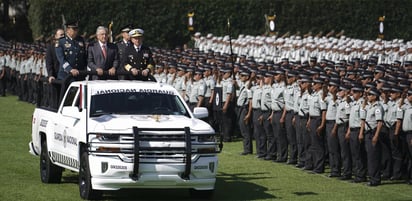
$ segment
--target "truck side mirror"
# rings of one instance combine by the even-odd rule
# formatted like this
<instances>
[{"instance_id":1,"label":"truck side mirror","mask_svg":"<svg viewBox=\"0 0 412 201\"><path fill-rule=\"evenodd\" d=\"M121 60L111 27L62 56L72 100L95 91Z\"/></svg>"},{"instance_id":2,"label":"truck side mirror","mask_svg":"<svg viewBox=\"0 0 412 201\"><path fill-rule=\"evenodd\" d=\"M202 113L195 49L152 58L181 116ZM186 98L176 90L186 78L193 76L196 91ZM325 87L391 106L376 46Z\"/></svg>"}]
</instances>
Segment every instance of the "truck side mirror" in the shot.
<instances>
[{"instance_id":1,"label":"truck side mirror","mask_svg":"<svg viewBox=\"0 0 412 201\"><path fill-rule=\"evenodd\" d=\"M78 107L76 106L65 106L62 108L62 112L61 112L63 116L66 116L75 118L80 119L80 112Z\"/></svg>"},{"instance_id":2,"label":"truck side mirror","mask_svg":"<svg viewBox=\"0 0 412 201\"><path fill-rule=\"evenodd\" d=\"M208 112L207 108L203 107L195 107L193 113L194 117L200 119L208 117Z\"/></svg>"}]
</instances>

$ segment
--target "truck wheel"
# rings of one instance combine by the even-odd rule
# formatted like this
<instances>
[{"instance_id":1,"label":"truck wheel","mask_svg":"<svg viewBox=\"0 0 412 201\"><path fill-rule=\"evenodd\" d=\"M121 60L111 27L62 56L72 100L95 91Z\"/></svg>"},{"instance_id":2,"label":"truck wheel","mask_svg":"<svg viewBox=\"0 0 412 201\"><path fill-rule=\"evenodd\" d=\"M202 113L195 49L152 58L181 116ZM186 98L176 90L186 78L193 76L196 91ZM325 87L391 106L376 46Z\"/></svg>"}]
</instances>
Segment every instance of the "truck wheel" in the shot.
<instances>
[{"instance_id":1,"label":"truck wheel","mask_svg":"<svg viewBox=\"0 0 412 201\"><path fill-rule=\"evenodd\" d=\"M62 176L63 168L59 167L52 163L48 155L47 141L46 143L45 139L42 143L40 158L40 171L41 181L44 183L60 183L61 181Z\"/></svg>"},{"instance_id":2,"label":"truck wheel","mask_svg":"<svg viewBox=\"0 0 412 201\"><path fill-rule=\"evenodd\" d=\"M192 198L201 199L211 199L214 193L214 190L200 190L190 189L190 195Z\"/></svg>"},{"instance_id":3,"label":"truck wheel","mask_svg":"<svg viewBox=\"0 0 412 201\"><path fill-rule=\"evenodd\" d=\"M91 178L90 171L89 167L88 154L87 152L83 152L81 156L80 166L79 175L79 185L80 197L84 199L89 200L99 199L101 196L101 191L95 190L92 189Z\"/></svg>"}]
</instances>

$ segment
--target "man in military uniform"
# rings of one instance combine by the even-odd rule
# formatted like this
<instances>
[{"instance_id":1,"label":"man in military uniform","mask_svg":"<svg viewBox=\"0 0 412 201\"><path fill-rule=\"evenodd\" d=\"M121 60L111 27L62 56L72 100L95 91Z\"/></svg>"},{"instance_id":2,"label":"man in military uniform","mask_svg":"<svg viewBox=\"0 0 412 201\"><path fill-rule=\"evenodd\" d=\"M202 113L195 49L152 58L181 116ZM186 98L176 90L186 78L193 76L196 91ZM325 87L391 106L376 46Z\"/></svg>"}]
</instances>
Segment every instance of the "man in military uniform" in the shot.
<instances>
[{"instance_id":1,"label":"man in military uniform","mask_svg":"<svg viewBox=\"0 0 412 201\"><path fill-rule=\"evenodd\" d=\"M363 93L364 90L362 86L356 83L352 88L351 92L353 101L350 103L349 120L349 126L346 135L349 136L349 143L351 151L350 151L352 155L353 171L354 178L353 182L357 183L366 181L366 153L364 141L359 141L359 135L361 124L360 114L360 110L363 104L364 104Z\"/></svg>"},{"instance_id":2,"label":"man in military uniform","mask_svg":"<svg viewBox=\"0 0 412 201\"><path fill-rule=\"evenodd\" d=\"M131 25L130 24L121 28L121 32L122 40L118 41L116 44L118 48L120 65L119 72L124 72L124 68L125 64L120 62L124 61L123 58L125 53L126 47L130 46L132 45L130 39L129 33L131 29ZM117 77L120 79L124 79L124 76L122 75Z\"/></svg>"},{"instance_id":3,"label":"man in military uniform","mask_svg":"<svg viewBox=\"0 0 412 201\"><path fill-rule=\"evenodd\" d=\"M194 76L194 80L190 95L189 96L189 106L191 110L192 111L193 111L195 107L203 107L204 105L204 97L206 89L206 85L202 77L203 72L200 70L196 70Z\"/></svg>"},{"instance_id":4,"label":"man in military uniform","mask_svg":"<svg viewBox=\"0 0 412 201\"><path fill-rule=\"evenodd\" d=\"M407 97L402 100L399 108L397 112L397 120L396 127L394 135L400 136L403 131L405 142L406 140L407 146L407 150L404 150L408 153L407 156L408 156L407 160L409 160L408 168L407 173L407 183L412 186L412 117L412 89L409 89L407 93Z\"/></svg>"},{"instance_id":5,"label":"man in military uniform","mask_svg":"<svg viewBox=\"0 0 412 201\"><path fill-rule=\"evenodd\" d=\"M261 100L262 94L263 80L262 80L264 76L262 73L257 72L256 79L251 89L252 96L252 100L251 102L253 114L252 120L253 124L253 134L256 141L256 150L257 158L263 159L265 158L267 153L266 144L266 136L264 133L262 122L262 121L258 120L262 113L261 110Z\"/></svg>"},{"instance_id":6,"label":"man in military uniform","mask_svg":"<svg viewBox=\"0 0 412 201\"><path fill-rule=\"evenodd\" d=\"M152 55L153 55L149 47L143 45L143 39L144 31L141 29L134 29L129 32L129 36L131 37L131 41L133 45L127 46L121 63L125 65L124 68L127 71L131 72L133 76L129 78L132 78L130 79L148 80L148 77L152 70L155 64Z\"/></svg>"},{"instance_id":7,"label":"man in military uniform","mask_svg":"<svg viewBox=\"0 0 412 201\"><path fill-rule=\"evenodd\" d=\"M212 105L213 107L212 100L212 95L214 91L215 83L214 76L213 78L212 72L213 68L209 65L205 65L204 67L203 78L205 82L206 85L205 98L204 97L205 107L207 107L208 108L209 114L208 120L209 124L213 125L213 114Z\"/></svg>"},{"instance_id":8,"label":"man in military uniform","mask_svg":"<svg viewBox=\"0 0 412 201\"><path fill-rule=\"evenodd\" d=\"M226 142L231 142L232 140L232 123L233 123L232 119L234 115L234 106L232 102L231 101L234 94L233 93L233 88L232 75L232 71L229 67L225 67L220 70L224 73L221 81L220 84L222 88L222 96L220 101L222 102L222 109L221 113L222 117L222 121L218 123L221 123L223 141Z\"/></svg>"},{"instance_id":9,"label":"man in military uniform","mask_svg":"<svg viewBox=\"0 0 412 201\"><path fill-rule=\"evenodd\" d=\"M274 82L272 86L271 99L271 108L272 112L270 117L274 136L277 149L277 162L286 162L288 157L288 145L285 127L284 128L285 117L286 113L284 113L284 108L285 102L284 103L285 80L285 73L283 69L278 67L274 72Z\"/></svg>"},{"instance_id":10,"label":"man in military uniform","mask_svg":"<svg viewBox=\"0 0 412 201\"><path fill-rule=\"evenodd\" d=\"M71 22L65 24L66 28L66 34L64 38L59 39L55 46L56 56L59 62L59 70L57 74L57 79L62 80L66 78L70 74L78 79L79 71L86 69L87 61L85 45L84 39L80 36L78 36L78 26L77 22Z\"/></svg>"},{"instance_id":11,"label":"man in military uniform","mask_svg":"<svg viewBox=\"0 0 412 201\"><path fill-rule=\"evenodd\" d=\"M313 166L313 173L323 173L324 171L325 157L324 159L325 154L324 137L324 130L326 122L326 104L323 99L323 93L322 86L324 81L319 78L313 79L313 83L312 89L314 90L310 97L308 101L309 107L309 119L307 124L308 126L309 132L311 139L311 144L310 151L312 152Z\"/></svg>"},{"instance_id":12,"label":"man in military uniform","mask_svg":"<svg viewBox=\"0 0 412 201\"><path fill-rule=\"evenodd\" d=\"M262 122L264 130L264 135L266 135L266 139L265 146L261 145L265 150L266 147L267 152L267 156L263 159L268 160L272 160L272 161L276 160L277 152L276 142L271 123L269 118L271 114L271 96L273 80L273 76L274 76L273 72L269 71L265 73L264 82L264 84L262 88L261 103L261 111L262 113L258 120Z\"/></svg>"},{"instance_id":13,"label":"man in military uniform","mask_svg":"<svg viewBox=\"0 0 412 201\"><path fill-rule=\"evenodd\" d=\"M239 96L237 99L237 105L239 108L239 112L237 120L239 125L240 131L243 137L243 152L240 154L243 155L252 154L253 150L252 139L251 121L252 111L251 98L252 100L252 94L250 90L250 86L249 79L250 74L247 69L244 69L240 74L240 81L242 82L241 87L239 92Z\"/></svg>"},{"instance_id":14,"label":"man in military uniform","mask_svg":"<svg viewBox=\"0 0 412 201\"><path fill-rule=\"evenodd\" d=\"M368 174L370 179L368 186L375 186L380 185L381 181L381 167L382 147L381 130L383 126L383 120L384 112L383 108L379 102L380 92L375 88L371 88L368 94L368 104L365 108L361 109L360 114L362 120L361 124L361 128L359 136L360 141L361 140L365 139L365 143L367 152L368 170Z\"/></svg>"}]
</instances>

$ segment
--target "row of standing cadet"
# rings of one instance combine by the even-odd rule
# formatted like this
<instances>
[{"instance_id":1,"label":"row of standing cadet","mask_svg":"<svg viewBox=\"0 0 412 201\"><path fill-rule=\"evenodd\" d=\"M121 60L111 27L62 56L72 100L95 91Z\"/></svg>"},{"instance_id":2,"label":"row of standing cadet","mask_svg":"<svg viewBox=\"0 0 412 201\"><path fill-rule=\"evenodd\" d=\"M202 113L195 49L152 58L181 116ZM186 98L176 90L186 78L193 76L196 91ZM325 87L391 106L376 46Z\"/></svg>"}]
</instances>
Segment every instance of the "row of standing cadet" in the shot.
<instances>
[{"instance_id":1,"label":"row of standing cadet","mask_svg":"<svg viewBox=\"0 0 412 201\"><path fill-rule=\"evenodd\" d=\"M405 63L401 68L389 65L391 71L386 74L386 69L382 70L375 62L369 62L359 67L354 63L350 62L333 66L327 62L325 67L316 63L312 66L304 66L298 63L289 64L285 58L284 63L277 65L258 63L251 61L242 61L231 64L228 55L208 54L193 50L187 51L176 50L170 51L154 48L153 58L157 64L154 70L154 76L158 74L167 78L157 80L174 85L192 107L206 105L210 107L215 99L213 90L220 86L222 90L222 96L219 100L222 104L222 109L213 113L215 118L209 121L220 126L225 141L230 141L233 133L234 122L239 124L244 141L245 154L252 154L251 141L253 132L256 143L258 157L285 163L288 158L290 164L296 163L306 169L311 169L316 173L324 172L326 153L331 153L331 149L326 149L329 142L325 136L335 132L326 132L329 122L329 129L334 118L326 120L328 106L322 94L322 86L326 81L330 84L333 77L337 75L340 82L352 83L350 77L370 79L370 73L375 74L383 73L387 77L393 74L408 73L406 80L410 82L410 64ZM371 160L376 156L382 155L382 150L374 150L372 146L353 143L354 148L351 153L354 163L343 168L339 168L339 164L344 162L337 162L338 165L334 176L341 174L344 179L349 177L346 170L350 167L355 169L352 173L355 177L354 181L366 181L364 159ZM365 133L366 142L376 143L370 131L376 129L359 120L367 132L361 132L362 126L356 126L351 129L350 139ZM300 97L293 101L294 105L287 109L288 101L281 99L286 97L285 80L281 81L283 76L288 79L299 78L299 82L288 83L288 87L292 85L293 97ZM371 171L369 185L376 185L380 183L378 176L383 173L382 169L374 170L376 163L370 162L366 168ZM410 99L403 99L404 104L398 106L404 115L396 115L405 122L410 122L410 115L408 115ZM403 160L410 161L410 144L408 140L410 134L409 123L402 123L402 128L403 138L409 148L409 152ZM384 86L369 87L378 90L375 95L380 94ZM370 82L388 82L394 80L381 80L374 78ZM204 88L198 94L192 93L193 88ZM362 153L363 148L369 150L370 156L366 157ZM168 73L161 75L160 69L167 68ZM341 124L337 123L341 118L334 120L338 131ZM210 96L203 95L202 91L206 92L210 89ZM405 80L397 80L395 85L399 85ZM369 123L367 111L363 117ZM201 87L194 87L195 82L199 82ZM309 102L318 106L311 109ZM350 126L350 112L347 120ZM403 88L410 89L410 84ZM341 151L346 146L339 146ZM367 82L361 85L366 88ZM235 72L235 79L231 79ZM308 94L313 89L314 93ZM409 96L409 92L403 93ZM291 130L295 129L295 135ZM296 138L296 144L292 143ZM313 88L309 83L313 83ZM385 111L380 111L382 115ZM380 145L385 145L379 141ZM329 164L333 161L329 159ZM205 78L201 79L203 74ZM405 153L405 149L401 150Z\"/></svg>"}]
</instances>

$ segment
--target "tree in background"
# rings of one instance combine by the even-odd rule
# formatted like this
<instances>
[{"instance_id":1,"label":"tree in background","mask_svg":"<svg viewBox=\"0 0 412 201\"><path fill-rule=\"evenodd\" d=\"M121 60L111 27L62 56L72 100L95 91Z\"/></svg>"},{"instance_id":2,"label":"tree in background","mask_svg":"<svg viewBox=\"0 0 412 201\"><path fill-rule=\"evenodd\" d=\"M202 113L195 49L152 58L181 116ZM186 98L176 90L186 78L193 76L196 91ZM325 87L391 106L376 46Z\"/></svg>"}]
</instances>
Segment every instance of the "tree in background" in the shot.
<instances>
[{"instance_id":1,"label":"tree in background","mask_svg":"<svg viewBox=\"0 0 412 201\"><path fill-rule=\"evenodd\" d=\"M385 39L390 40L395 38L412 39L412 27L410 22L411 16L412 1L408 0L327 0L292 0L288 1L280 0L158 0L125 0L121 1L115 0L61 0L57 1L51 0L1 0L2 5L20 9L14 26L5 22L11 23L12 19L7 19L2 11L3 20L0 25L1 36L8 40L13 39L24 41L49 37L54 29L62 26L62 13L67 20L78 20L81 33L86 35L86 39L94 33L97 26L102 25L108 26L109 22L113 21L113 32L118 35L120 27L130 24L145 30L146 41L148 45L170 48L181 46L189 41L191 34L198 31L205 35L209 33L219 36L227 35L226 21L230 17L232 34L236 38L239 34L260 35L265 34L265 14L276 14L276 32L282 35L287 32L303 35L310 32L315 35L322 32L324 35L332 30L344 30L347 37L376 40L378 29L378 16L385 16ZM187 28L187 14L190 10L196 13L194 24L195 30L191 33ZM24 23L27 20L30 26Z\"/></svg>"}]
</instances>

